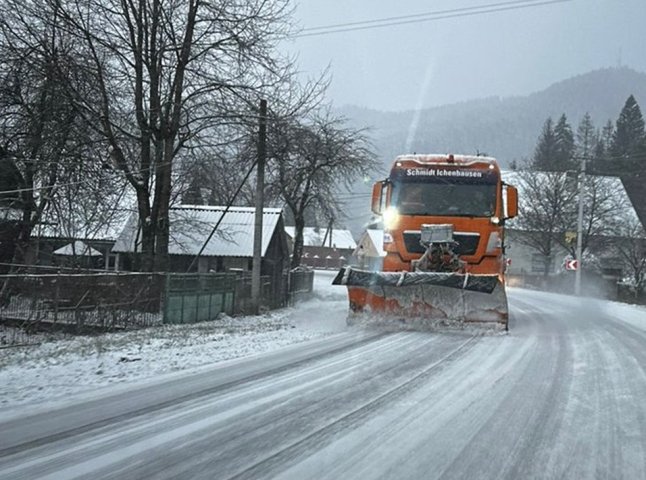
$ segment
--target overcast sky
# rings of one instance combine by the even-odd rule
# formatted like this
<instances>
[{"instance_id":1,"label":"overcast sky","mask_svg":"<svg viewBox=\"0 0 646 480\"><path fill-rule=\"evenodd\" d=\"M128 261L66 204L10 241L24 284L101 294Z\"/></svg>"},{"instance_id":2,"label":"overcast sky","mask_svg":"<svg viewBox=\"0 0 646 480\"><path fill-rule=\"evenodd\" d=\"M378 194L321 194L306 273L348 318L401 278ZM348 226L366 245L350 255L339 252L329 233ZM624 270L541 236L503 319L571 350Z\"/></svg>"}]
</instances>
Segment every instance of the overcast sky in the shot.
<instances>
[{"instance_id":1,"label":"overcast sky","mask_svg":"<svg viewBox=\"0 0 646 480\"><path fill-rule=\"evenodd\" d=\"M495 13L293 39L284 46L288 52L298 55L300 68L304 75L317 76L329 64L333 81L327 94L336 106L350 104L386 110L404 110L490 96L524 95L542 89L559 80L600 68L624 65L646 73L646 0L572 0L566 2ZM506 3L511 0L300 0L296 7L296 19L303 28L315 27L477 6Z\"/></svg>"}]
</instances>

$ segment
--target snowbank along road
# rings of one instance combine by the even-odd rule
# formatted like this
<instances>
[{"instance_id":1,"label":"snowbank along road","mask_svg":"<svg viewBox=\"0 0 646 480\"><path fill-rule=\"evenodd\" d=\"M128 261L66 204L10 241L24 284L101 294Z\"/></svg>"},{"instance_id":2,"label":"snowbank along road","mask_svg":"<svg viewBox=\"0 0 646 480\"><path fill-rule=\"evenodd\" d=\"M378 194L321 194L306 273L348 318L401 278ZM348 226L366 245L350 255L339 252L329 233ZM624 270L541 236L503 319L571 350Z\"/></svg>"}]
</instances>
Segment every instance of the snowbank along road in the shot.
<instances>
[{"instance_id":1,"label":"snowbank along road","mask_svg":"<svg viewBox=\"0 0 646 480\"><path fill-rule=\"evenodd\" d=\"M646 478L646 310L613 303L521 290L510 290L511 319L509 335L483 335L472 333L377 332L355 329L250 358L234 360L196 374L123 390L44 412L6 420L0 426L0 479L126 478L329 478ZM325 315L337 319L346 315L344 302L332 302Z\"/></svg>"}]
</instances>

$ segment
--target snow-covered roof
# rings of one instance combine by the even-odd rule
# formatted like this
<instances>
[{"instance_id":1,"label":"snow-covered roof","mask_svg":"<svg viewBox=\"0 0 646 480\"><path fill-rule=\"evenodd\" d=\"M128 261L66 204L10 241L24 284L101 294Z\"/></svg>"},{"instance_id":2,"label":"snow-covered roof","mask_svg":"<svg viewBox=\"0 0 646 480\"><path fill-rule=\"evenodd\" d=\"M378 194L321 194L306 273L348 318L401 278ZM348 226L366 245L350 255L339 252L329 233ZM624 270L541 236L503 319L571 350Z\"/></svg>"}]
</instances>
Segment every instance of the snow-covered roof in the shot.
<instances>
[{"instance_id":1,"label":"snow-covered roof","mask_svg":"<svg viewBox=\"0 0 646 480\"><path fill-rule=\"evenodd\" d=\"M363 245L363 254L369 257L383 257L387 254L383 249L383 230L379 229L368 229L362 234L357 247L353 253L356 257L359 253L359 248Z\"/></svg>"},{"instance_id":2,"label":"snow-covered roof","mask_svg":"<svg viewBox=\"0 0 646 480\"><path fill-rule=\"evenodd\" d=\"M222 216L225 206L181 205L170 209L169 216L170 228L169 255L197 255L213 229ZM255 217L255 209L251 207L231 207L226 213L216 232L212 236L201 255L206 256L253 257L253 240ZM140 239L137 234L138 215L132 215L118 238L112 251L122 253L131 253L135 251L140 251ZM282 213L280 208L265 208L263 216L263 228L261 254L264 256Z\"/></svg>"},{"instance_id":3,"label":"snow-covered roof","mask_svg":"<svg viewBox=\"0 0 646 480\"><path fill-rule=\"evenodd\" d=\"M109 197L114 203L106 201L90 208L83 208L82 203L69 210L58 211L57 209L48 209L41 222L36 225L32 232L32 237L45 238L114 241L122 231L129 217L137 211L137 201L133 190L126 187L121 193L113 198Z\"/></svg>"},{"instance_id":4,"label":"snow-covered roof","mask_svg":"<svg viewBox=\"0 0 646 480\"><path fill-rule=\"evenodd\" d=\"M72 239L115 241L123 229L126 222L127 216L123 214L120 218L116 218L106 223L100 222L90 225L83 225L81 222L77 225L71 227L63 226L57 223L50 224L46 223L37 224L32 231L32 237L43 238Z\"/></svg>"},{"instance_id":5,"label":"snow-covered roof","mask_svg":"<svg viewBox=\"0 0 646 480\"><path fill-rule=\"evenodd\" d=\"M421 163L444 161L448 159L449 155L453 155L453 160L459 163L463 162L465 163L478 162L495 163L497 159L487 156L440 153L432 153L428 154L407 154L399 155L396 159L396 161L403 161L407 160L414 161Z\"/></svg>"},{"instance_id":6,"label":"snow-covered roof","mask_svg":"<svg viewBox=\"0 0 646 480\"><path fill-rule=\"evenodd\" d=\"M313 246L330 246L330 237L325 238L326 230L324 227L319 229L312 227L305 227L303 233L304 246L315 247ZM346 229L332 229L331 240L331 244L333 248L346 249L352 249L356 248L356 243L350 231ZM291 226L286 226L285 229L286 233L293 239L295 235L295 227ZM325 245L323 244L325 239Z\"/></svg>"},{"instance_id":7,"label":"snow-covered roof","mask_svg":"<svg viewBox=\"0 0 646 480\"><path fill-rule=\"evenodd\" d=\"M102 256L103 254L97 250L89 246L80 240L77 240L54 251L53 254L57 255L68 256Z\"/></svg>"}]
</instances>

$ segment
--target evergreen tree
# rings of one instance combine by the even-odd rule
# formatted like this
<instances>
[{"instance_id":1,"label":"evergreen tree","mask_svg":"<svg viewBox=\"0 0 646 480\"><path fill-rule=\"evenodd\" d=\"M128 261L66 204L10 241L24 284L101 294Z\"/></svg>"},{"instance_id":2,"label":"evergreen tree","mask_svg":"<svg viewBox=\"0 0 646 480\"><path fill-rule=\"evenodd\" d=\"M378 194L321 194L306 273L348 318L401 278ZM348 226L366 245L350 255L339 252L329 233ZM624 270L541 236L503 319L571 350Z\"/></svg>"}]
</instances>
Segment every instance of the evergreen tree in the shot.
<instances>
[{"instance_id":1,"label":"evergreen tree","mask_svg":"<svg viewBox=\"0 0 646 480\"><path fill-rule=\"evenodd\" d=\"M588 166L589 173L599 175L608 174L607 161L606 157L607 155L607 150L602 136L602 132L597 131L596 135L596 139L592 153L592 159Z\"/></svg>"},{"instance_id":2,"label":"evergreen tree","mask_svg":"<svg viewBox=\"0 0 646 480\"><path fill-rule=\"evenodd\" d=\"M613 165L608 163L609 152L614 132L614 126L612 121L609 119L602 129L596 131L593 150L592 153L592 160L589 165L589 172L593 174L602 175L612 175L616 174L616 169Z\"/></svg>"},{"instance_id":3,"label":"evergreen tree","mask_svg":"<svg viewBox=\"0 0 646 480\"><path fill-rule=\"evenodd\" d=\"M555 163L558 153L557 141L554 130L552 117L550 117L545 122L536 147L532 161L532 168L536 170L545 171L552 171L557 170Z\"/></svg>"},{"instance_id":4,"label":"evergreen tree","mask_svg":"<svg viewBox=\"0 0 646 480\"><path fill-rule=\"evenodd\" d=\"M613 135L610 147L610 154L614 159L627 158L635 155L643 148L645 136L645 125L640 108L633 95L629 95L616 123L616 128Z\"/></svg>"},{"instance_id":5,"label":"evergreen tree","mask_svg":"<svg viewBox=\"0 0 646 480\"><path fill-rule=\"evenodd\" d=\"M576 140L576 153L578 157L583 157L587 159L593 156L598 143L597 136L590 114L586 112L577 129Z\"/></svg>"},{"instance_id":6,"label":"evergreen tree","mask_svg":"<svg viewBox=\"0 0 646 480\"><path fill-rule=\"evenodd\" d=\"M581 120L578 126L576 136L576 147L575 149L578 163L584 157L587 164L587 169L590 171L594 171L597 166L597 157L599 145L599 134L595 129L590 114L587 112Z\"/></svg>"},{"instance_id":7,"label":"evergreen tree","mask_svg":"<svg viewBox=\"0 0 646 480\"><path fill-rule=\"evenodd\" d=\"M611 146L615 131L613 122L609 118L607 122L603 128L600 134L600 140L601 146L604 152L609 152Z\"/></svg>"},{"instance_id":8,"label":"evergreen tree","mask_svg":"<svg viewBox=\"0 0 646 480\"><path fill-rule=\"evenodd\" d=\"M574 158L575 154L575 145L574 134L565 114L562 115L554 128L554 134L556 141L556 157L554 160L554 171L560 171L575 170L578 166L578 161Z\"/></svg>"}]
</instances>

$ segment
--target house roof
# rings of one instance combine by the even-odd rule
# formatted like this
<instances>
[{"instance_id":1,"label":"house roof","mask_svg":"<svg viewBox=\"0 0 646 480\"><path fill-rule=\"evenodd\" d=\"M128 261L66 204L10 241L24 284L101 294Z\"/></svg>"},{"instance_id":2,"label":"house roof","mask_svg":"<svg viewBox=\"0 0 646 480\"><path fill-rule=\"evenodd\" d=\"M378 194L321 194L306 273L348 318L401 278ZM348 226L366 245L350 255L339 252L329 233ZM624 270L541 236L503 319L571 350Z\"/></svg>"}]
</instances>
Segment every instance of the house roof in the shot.
<instances>
[{"instance_id":1,"label":"house roof","mask_svg":"<svg viewBox=\"0 0 646 480\"><path fill-rule=\"evenodd\" d=\"M318 229L312 227L305 227L303 233L304 246L313 247L329 246L330 238L325 238L326 230L325 228ZM346 229L332 229L332 239L331 241L333 248L344 249L352 249L356 248L356 243L350 231ZM295 227L291 226L286 226L285 229L286 233L293 239L295 235ZM323 245L324 239L325 241L325 245Z\"/></svg>"},{"instance_id":2,"label":"house roof","mask_svg":"<svg viewBox=\"0 0 646 480\"><path fill-rule=\"evenodd\" d=\"M36 224L30 236L38 238L65 239L73 239L101 241L112 241L116 240L131 214L136 211L136 208L117 205L110 212L104 211L92 218L79 218L72 215L65 215L64 219L51 213L45 215L41 222Z\"/></svg>"},{"instance_id":3,"label":"house roof","mask_svg":"<svg viewBox=\"0 0 646 480\"><path fill-rule=\"evenodd\" d=\"M364 254L369 257L383 257L387 254L383 249L383 230L379 229L368 229L362 234L357 247L353 253L354 256L358 255L360 246L363 246Z\"/></svg>"},{"instance_id":4,"label":"house roof","mask_svg":"<svg viewBox=\"0 0 646 480\"><path fill-rule=\"evenodd\" d=\"M169 255L197 255L213 229L224 213L225 206L181 205L170 209L169 216L170 228ZM253 241L255 217L255 209L251 207L231 207L226 213L217 230L208 242L202 254L204 256L253 257ZM140 250L140 241L138 237L138 215L131 215L126 225L119 236L112 251L120 253L131 253ZM282 213L280 208L264 208L261 254L264 256Z\"/></svg>"},{"instance_id":5,"label":"house roof","mask_svg":"<svg viewBox=\"0 0 646 480\"><path fill-rule=\"evenodd\" d=\"M620 178L635 210L642 224L646 230L646 186L643 179L638 175L624 176Z\"/></svg>"},{"instance_id":6,"label":"house roof","mask_svg":"<svg viewBox=\"0 0 646 480\"><path fill-rule=\"evenodd\" d=\"M97 250L89 246L80 240L77 240L58 249L53 252L54 255L71 256L102 256L103 254Z\"/></svg>"}]
</instances>

